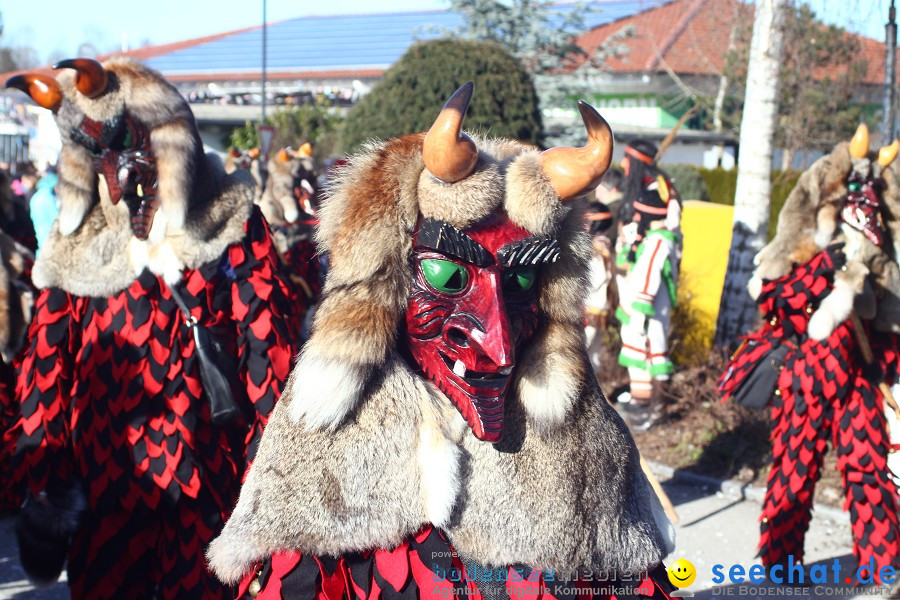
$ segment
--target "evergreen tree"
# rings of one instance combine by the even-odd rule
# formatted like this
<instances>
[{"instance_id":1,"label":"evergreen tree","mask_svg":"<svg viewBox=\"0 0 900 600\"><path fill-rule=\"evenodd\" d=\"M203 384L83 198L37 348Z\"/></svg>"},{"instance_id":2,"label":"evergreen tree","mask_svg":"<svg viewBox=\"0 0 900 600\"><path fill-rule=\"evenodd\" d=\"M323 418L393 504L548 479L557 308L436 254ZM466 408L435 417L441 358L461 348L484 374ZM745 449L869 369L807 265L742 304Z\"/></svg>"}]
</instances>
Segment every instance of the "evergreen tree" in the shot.
<instances>
[{"instance_id":1,"label":"evergreen tree","mask_svg":"<svg viewBox=\"0 0 900 600\"><path fill-rule=\"evenodd\" d=\"M341 150L350 152L369 139L383 139L408 133L426 131L431 125L444 103L459 86L468 81L474 81L475 91L465 122L465 129L495 136L509 137L535 144L540 143L542 126L535 89L531 78L518 61L499 45L488 42L435 40L415 44L386 72L379 83L348 114L341 136Z\"/></svg>"}]
</instances>

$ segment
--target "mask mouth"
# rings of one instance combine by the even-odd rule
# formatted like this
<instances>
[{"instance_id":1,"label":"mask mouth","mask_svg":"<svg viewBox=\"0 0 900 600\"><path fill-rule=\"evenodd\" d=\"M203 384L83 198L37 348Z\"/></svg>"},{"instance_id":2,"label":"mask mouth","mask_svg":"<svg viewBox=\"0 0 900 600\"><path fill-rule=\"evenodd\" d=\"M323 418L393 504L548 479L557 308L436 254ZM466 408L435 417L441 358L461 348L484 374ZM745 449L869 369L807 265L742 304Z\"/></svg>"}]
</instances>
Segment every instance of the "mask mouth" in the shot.
<instances>
[{"instance_id":1,"label":"mask mouth","mask_svg":"<svg viewBox=\"0 0 900 600\"><path fill-rule=\"evenodd\" d=\"M130 225L133 235L138 239L144 241L148 239L155 214L158 208L156 196L143 195L140 183L133 193L125 194L122 199L128 208L130 216Z\"/></svg>"},{"instance_id":2,"label":"mask mouth","mask_svg":"<svg viewBox=\"0 0 900 600\"><path fill-rule=\"evenodd\" d=\"M512 366L506 367L498 367L498 370L493 372L482 372L471 370L465 367L464 363L460 359L453 360L438 349L438 353L449 370L459 379L474 388L482 389L501 390L505 389L513 368Z\"/></svg>"}]
</instances>

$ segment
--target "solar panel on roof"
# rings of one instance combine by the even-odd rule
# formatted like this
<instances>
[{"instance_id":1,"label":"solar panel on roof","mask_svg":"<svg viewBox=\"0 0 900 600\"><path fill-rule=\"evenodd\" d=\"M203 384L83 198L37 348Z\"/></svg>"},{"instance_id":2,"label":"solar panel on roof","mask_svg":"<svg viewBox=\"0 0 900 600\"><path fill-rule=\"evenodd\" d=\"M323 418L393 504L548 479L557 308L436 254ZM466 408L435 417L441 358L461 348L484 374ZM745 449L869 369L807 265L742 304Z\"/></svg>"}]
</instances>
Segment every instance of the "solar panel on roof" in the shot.
<instances>
[{"instance_id":1,"label":"solar panel on roof","mask_svg":"<svg viewBox=\"0 0 900 600\"><path fill-rule=\"evenodd\" d=\"M448 11L411 11L413 12L330 16L307 16L267 25L267 69L274 71L345 71L383 69L392 64L416 41L433 39L441 35L436 29L451 31L463 26L462 15ZM167 75L257 73L261 70L261 29L257 28L189 46L147 59L145 63ZM661 4L664 0L604 0L594 3L601 11L585 15L586 25L591 28L622 18ZM574 10L574 4L558 5L561 12Z\"/></svg>"}]
</instances>

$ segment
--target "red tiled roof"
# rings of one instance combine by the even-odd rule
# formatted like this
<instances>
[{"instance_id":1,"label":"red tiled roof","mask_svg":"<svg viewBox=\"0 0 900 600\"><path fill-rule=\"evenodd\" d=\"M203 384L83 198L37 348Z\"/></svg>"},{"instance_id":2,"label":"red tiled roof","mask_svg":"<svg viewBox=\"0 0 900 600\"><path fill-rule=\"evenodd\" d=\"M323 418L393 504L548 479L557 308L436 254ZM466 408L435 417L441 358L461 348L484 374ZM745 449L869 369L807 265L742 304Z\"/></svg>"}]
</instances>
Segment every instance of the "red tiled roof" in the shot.
<instances>
[{"instance_id":1,"label":"red tiled roof","mask_svg":"<svg viewBox=\"0 0 900 600\"><path fill-rule=\"evenodd\" d=\"M598 27L580 36L577 41L589 54L593 54L609 37L627 27L633 28L633 36L622 40L618 43L629 51L621 57L608 59L607 66L613 72L662 72L668 67L677 74L708 75L720 75L724 65L732 26L735 21L753 24L754 6L737 0L674 0L665 4ZM884 56L884 43L862 36L851 34L860 42L862 57L869 63L863 82L873 84L883 84Z\"/></svg>"}]
</instances>

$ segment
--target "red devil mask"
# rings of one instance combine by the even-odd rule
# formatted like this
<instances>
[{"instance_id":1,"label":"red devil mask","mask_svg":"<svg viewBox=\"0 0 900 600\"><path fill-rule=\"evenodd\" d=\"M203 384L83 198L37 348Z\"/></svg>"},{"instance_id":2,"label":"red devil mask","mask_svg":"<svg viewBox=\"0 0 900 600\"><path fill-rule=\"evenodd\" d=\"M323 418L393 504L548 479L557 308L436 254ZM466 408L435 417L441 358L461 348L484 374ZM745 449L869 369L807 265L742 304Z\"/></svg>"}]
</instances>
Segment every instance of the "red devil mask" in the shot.
<instances>
[{"instance_id":1,"label":"red devil mask","mask_svg":"<svg viewBox=\"0 0 900 600\"><path fill-rule=\"evenodd\" d=\"M864 175L853 169L847 180L848 194L841 212L841 219L850 226L864 234L872 243L879 247L883 244L885 232L881 219L879 195L884 187L883 179Z\"/></svg>"},{"instance_id":2,"label":"red devil mask","mask_svg":"<svg viewBox=\"0 0 900 600\"><path fill-rule=\"evenodd\" d=\"M497 213L464 231L439 221L425 218L416 233L413 257L414 279L406 319L408 348L413 359L429 379L451 399L479 439L496 443L502 437L505 398L515 368L517 356L533 335L538 325L537 291L541 264L556 261L560 253L556 240L531 236L528 232L512 223L504 213Z\"/></svg>"},{"instance_id":3,"label":"red devil mask","mask_svg":"<svg viewBox=\"0 0 900 600\"><path fill-rule=\"evenodd\" d=\"M139 239L144 240L148 237L159 202L157 196L157 175L156 160L152 151L149 131L142 123L127 113L123 113L102 123L83 117L80 127L72 130L71 136L74 141L87 148L93 154L94 168L106 181L112 203L116 204L123 199L130 212L132 233Z\"/></svg>"}]
</instances>

